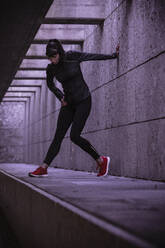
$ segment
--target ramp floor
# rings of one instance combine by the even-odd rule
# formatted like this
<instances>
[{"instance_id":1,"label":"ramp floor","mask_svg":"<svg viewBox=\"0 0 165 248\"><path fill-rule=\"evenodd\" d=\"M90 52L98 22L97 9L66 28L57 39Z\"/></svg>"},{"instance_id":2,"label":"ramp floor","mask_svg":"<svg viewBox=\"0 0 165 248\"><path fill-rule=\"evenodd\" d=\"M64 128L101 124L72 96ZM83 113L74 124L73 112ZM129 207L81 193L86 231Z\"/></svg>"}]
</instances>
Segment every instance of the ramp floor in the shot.
<instances>
[{"instance_id":1,"label":"ramp floor","mask_svg":"<svg viewBox=\"0 0 165 248\"><path fill-rule=\"evenodd\" d=\"M0 164L0 170L10 174L43 190L48 193L57 197L62 200L71 204L103 221L105 224L110 224L116 228L136 237L154 247L165 247L165 182L160 182L112 176L108 176L104 178L98 178L95 173L91 173L53 168L52 167L48 169L48 178L33 178L28 176L28 172L34 170L38 166L26 164Z\"/></svg>"}]
</instances>

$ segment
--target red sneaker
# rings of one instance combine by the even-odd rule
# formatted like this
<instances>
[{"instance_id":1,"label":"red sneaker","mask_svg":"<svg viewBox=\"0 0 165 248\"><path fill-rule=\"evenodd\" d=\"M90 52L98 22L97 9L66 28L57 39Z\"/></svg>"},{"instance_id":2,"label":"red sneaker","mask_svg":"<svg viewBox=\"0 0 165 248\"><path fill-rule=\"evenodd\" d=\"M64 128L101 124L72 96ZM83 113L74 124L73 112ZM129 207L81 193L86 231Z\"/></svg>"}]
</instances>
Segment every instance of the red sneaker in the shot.
<instances>
[{"instance_id":1,"label":"red sneaker","mask_svg":"<svg viewBox=\"0 0 165 248\"><path fill-rule=\"evenodd\" d=\"M47 177L48 176L47 169L40 166L41 167L39 167L33 172L29 172L29 174L28 175L32 177Z\"/></svg>"},{"instance_id":2,"label":"red sneaker","mask_svg":"<svg viewBox=\"0 0 165 248\"><path fill-rule=\"evenodd\" d=\"M99 165L99 174L98 172L97 176L106 176L108 173L110 161L110 157L106 157L102 156L103 161L101 165Z\"/></svg>"}]
</instances>

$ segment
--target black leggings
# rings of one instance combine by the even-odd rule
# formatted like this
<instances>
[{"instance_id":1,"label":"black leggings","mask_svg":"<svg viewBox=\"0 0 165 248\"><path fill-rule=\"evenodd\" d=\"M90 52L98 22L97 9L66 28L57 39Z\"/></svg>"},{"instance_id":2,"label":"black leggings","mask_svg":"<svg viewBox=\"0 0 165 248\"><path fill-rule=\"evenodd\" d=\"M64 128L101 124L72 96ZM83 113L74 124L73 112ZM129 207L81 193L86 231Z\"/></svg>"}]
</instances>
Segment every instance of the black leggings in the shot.
<instances>
[{"instance_id":1,"label":"black leggings","mask_svg":"<svg viewBox=\"0 0 165 248\"><path fill-rule=\"evenodd\" d=\"M60 112L58 117L57 126L54 138L49 148L46 156L44 160L45 164L50 165L52 161L58 153L59 152L62 141L67 131L71 124L72 123L71 131L70 133L70 137L72 141L73 142L80 147L95 159L95 160L99 158L100 156L95 149L89 142L89 141L80 136L83 129L85 125L87 119L90 113L91 107L91 96L90 96L78 104L76 105L69 105L62 107L61 108Z\"/></svg>"}]
</instances>

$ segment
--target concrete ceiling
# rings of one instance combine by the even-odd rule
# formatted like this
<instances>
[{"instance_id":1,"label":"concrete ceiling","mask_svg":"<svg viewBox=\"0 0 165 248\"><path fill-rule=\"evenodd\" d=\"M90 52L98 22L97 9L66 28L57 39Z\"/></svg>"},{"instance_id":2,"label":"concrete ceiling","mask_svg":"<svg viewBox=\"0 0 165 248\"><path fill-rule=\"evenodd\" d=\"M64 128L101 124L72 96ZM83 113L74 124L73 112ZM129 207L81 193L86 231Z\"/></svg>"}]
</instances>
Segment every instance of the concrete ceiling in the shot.
<instances>
[{"instance_id":1,"label":"concrete ceiling","mask_svg":"<svg viewBox=\"0 0 165 248\"><path fill-rule=\"evenodd\" d=\"M42 19L46 14L53 0L30 0L26 1L22 0L12 1L6 0L1 2L0 27L1 25L0 32L0 58L1 56L0 63L0 101L1 101L5 93L10 85L13 78L22 60L38 29L40 25Z\"/></svg>"},{"instance_id":2,"label":"concrete ceiling","mask_svg":"<svg viewBox=\"0 0 165 248\"><path fill-rule=\"evenodd\" d=\"M0 12L4 14L0 17L0 21L2 28L0 31L1 38L0 43L1 62L0 69L1 76L0 83L0 102L9 100L12 101L19 99L23 101L26 96L29 98L31 94L32 86L42 87L41 83L45 78L45 69L48 63L48 61L45 55L45 47L49 39L55 38L61 40L65 50L72 49L80 50L83 44L85 37L85 28L88 25L98 25L104 22L105 16L105 0L82 0L39 0L17 1L18 6L11 2L17 2L6 0L6 4Z\"/></svg>"}]
</instances>

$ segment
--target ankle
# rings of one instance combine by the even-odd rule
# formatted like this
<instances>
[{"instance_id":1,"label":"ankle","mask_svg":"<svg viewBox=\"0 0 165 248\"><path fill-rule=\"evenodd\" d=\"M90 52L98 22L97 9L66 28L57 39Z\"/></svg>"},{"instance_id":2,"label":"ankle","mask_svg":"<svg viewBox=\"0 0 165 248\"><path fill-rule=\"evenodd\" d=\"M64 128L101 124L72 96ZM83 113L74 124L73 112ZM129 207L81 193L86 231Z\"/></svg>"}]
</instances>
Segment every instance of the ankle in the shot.
<instances>
[{"instance_id":1,"label":"ankle","mask_svg":"<svg viewBox=\"0 0 165 248\"><path fill-rule=\"evenodd\" d=\"M96 161L98 165L101 165L103 161L103 159L101 155Z\"/></svg>"},{"instance_id":2,"label":"ankle","mask_svg":"<svg viewBox=\"0 0 165 248\"><path fill-rule=\"evenodd\" d=\"M44 164L41 165L41 167L47 169L48 167L48 165L44 163Z\"/></svg>"}]
</instances>

